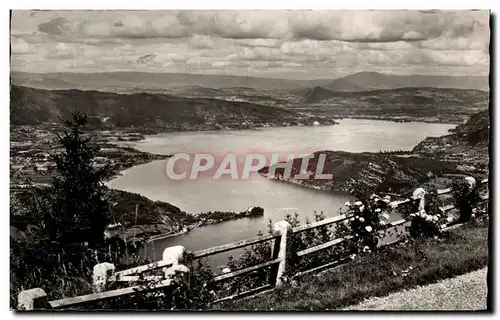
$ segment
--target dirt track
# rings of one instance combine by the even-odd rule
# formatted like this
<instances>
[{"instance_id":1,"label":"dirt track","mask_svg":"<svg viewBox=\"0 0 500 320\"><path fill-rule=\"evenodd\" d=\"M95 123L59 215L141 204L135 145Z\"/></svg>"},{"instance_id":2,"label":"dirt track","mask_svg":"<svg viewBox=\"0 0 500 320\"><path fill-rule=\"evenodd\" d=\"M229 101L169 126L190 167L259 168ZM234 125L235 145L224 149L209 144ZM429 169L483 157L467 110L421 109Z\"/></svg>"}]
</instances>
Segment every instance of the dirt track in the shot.
<instances>
[{"instance_id":1,"label":"dirt track","mask_svg":"<svg viewBox=\"0 0 500 320\"><path fill-rule=\"evenodd\" d=\"M349 307L343 310L439 310L443 311L448 310L485 310L487 306L486 301L488 289L487 286L487 267L480 270L436 283L413 289L400 291L381 298L370 298L359 304Z\"/></svg>"}]
</instances>

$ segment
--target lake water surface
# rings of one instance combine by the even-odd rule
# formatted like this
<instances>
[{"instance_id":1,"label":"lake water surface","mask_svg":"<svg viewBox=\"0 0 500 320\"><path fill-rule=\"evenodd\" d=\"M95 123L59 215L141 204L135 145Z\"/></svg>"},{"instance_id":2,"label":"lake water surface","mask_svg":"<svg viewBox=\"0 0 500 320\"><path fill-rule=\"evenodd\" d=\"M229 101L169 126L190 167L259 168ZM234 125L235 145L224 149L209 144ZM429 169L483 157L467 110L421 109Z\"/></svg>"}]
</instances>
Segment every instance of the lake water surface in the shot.
<instances>
[{"instance_id":1,"label":"lake water surface","mask_svg":"<svg viewBox=\"0 0 500 320\"><path fill-rule=\"evenodd\" d=\"M124 171L123 175L109 182L108 187L141 194L153 200L160 200L168 202L187 212L196 213L218 210L239 212L253 206L263 207L265 211L263 217L236 220L194 229L186 234L152 242L144 249L144 255L157 260L161 258L161 254L164 248L175 245L183 245L189 250L198 250L256 236L259 231L266 232L269 219L275 222L283 219L287 213L298 212L302 222L307 217L312 220L315 212L323 211L326 217L336 216L350 196L346 194L318 191L267 179L255 174L248 180L214 180L208 177L204 177L194 180L176 181L168 180L164 172L166 161L160 160L134 167ZM181 152L201 152L222 153L229 152L243 154L269 151L287 153L304 153L304 151L337 150L352 152L373 152L395 150L410 150L418 143L428 136L440 136L446 134L455 125L430 123L402 123L356 119L347 119L334 126L314 126L269 128L253 130L167 133L150 136L144 140L128 144L142 151L159 154L171 154ZM224 264L227 254L213 257L212 265Z\"/></svg>"}]
</instances>

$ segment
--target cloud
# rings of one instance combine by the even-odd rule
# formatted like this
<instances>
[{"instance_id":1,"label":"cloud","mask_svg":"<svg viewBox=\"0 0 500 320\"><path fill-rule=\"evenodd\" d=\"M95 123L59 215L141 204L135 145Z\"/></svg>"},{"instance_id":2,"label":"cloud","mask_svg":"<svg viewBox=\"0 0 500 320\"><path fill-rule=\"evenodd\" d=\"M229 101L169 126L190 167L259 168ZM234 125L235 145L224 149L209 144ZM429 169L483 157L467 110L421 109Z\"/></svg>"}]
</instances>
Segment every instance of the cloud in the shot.
<instances>
[{"instance_id":1,"label":"cloud","mask_svg":"<svg viewBox=\"0 0 500 320\"><path fill-rule=\"evenodd\" d=\"M248 47L278 47L282 45L283 41L284 40L278 39L267 39L258 38L254 39L240 39L235 41L235 43L241 46Z\"/></svg>"},{"instance_id":2,"label":"cloud","mask_svg":"<svg viewBox=\"0 0 500 320\"><path fill-rule=\"evenodd\" d=\"M438 68L454 73L487 73L489 69L489 13L485 11L461 11L457 12L425 11L219 11L90 11L40 11L32 17L30 11L14 11L12 21L12 67L17 70L45 70L90 71L136 70L152 72L213 72L239 74L261 74L307 77L334 77L340 73L350 73L360 71L375 71L403 73L426 71L432 73Z\"/></svg>"},{"instance_id":3,"label":"cloud","mask_svg":"<svg viewBox=\"0 0 500 320\"><path fill-rule=\"evenodd\" d=\"M38 26L38 30L47 34L60 36L65 35L70 35L76 33L76 30L74 30L75 25L71 24L67 19L61 17L57 17L47 22L42 23Z\"/></svg>"},{"instance_id":4,"label":"cloud","mask_svg":"<svg viewBox=\"0 0 500 320\"><path fill-rule=\"evenodd\" d=\"M12 37L11 44L11 49L13 54L27 54L34 53L35 49L23 39L18 37Z\"/></svg>"},{"instance_id":5,"label":"cloud","mask_svg":"<svg viewBox=\"0 0 500 320\"><path fill-rule=\"evenodd\" d=\"M48 59L70 59L75 58L82 54L83 50L81 46L77 45L63 43L59 43L54 47L49 48L51 49L44 49L43 52L44 52L43 56Z\"/></svg>"},{"instance_id":6,"label":"cloud","mask_svg":"<svg viewBox=\"0 0 500 320\"><path fill-rule=\"evenodd\" d=\"M212 49L216 46L213 38L209 36L198 35L194 35L190 40L190 47L194 49Z\"/></svg>"},{"instance_id":7,"label":"cloud","mask_svg":"<svg viewBox=\"0 0 500 320\"><path fill-rule=\"evenodd\" d=\"M276 46L270 42L266 43L263 39L289 40L294 39L307 39L324 41L335 40L351 42L376 42L421 41L445 36L455 38L468 36L477 31L484 31L488 13L468 11L460 12L378 11L215 11L163 11L154 16L144 15L139 12L130 12L128 16L113 23L106 21L76 20L70 21L60 16L39 24L38 30L53 35L137 38L175 38L201 35L232 39L260 39L241 43L247 46Z\"/></svg>"}]
</instances>

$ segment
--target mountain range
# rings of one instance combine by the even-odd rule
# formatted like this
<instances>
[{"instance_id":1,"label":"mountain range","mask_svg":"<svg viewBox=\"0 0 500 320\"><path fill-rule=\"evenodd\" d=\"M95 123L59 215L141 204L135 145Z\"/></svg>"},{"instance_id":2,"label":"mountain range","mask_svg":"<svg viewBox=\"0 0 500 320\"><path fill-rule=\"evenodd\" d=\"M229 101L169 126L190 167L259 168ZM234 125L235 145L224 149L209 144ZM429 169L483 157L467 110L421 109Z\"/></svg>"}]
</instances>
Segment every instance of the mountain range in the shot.
<instances>
[{"instance_id":1,"label":"mountain range","mask_svg":"<svg viewBox=\"0 0 500 320\"><path fill-rule=\"evenodd\" d=\"M11 72L11 99L10 108L12 124L31 124L57 122L58 117L66 118L72 111L81 111L89 115L96 126L110 128L119 127L150 128L154 130L207 130L231 128L252 128L270 125L311 124L316 121L332 125L332 118L347 117L460 123L472 113L487 109L489 101L489 93L476 88L488 89L488 77L419 76L401 76L370 72L357 73L343 78L314 80L310 81L214 75L144 73L135 72L89 73L63 73L35 74Z\"/></svg>"},{"instance_id":2,"label":"mountain range","mask_svg":"<svg viewBox=\"0 0 500 320\"><path fill-rule=\"evenodd\" d=\"M306 80L278 79L228 75L189 74L173 73L118 72L88 73L55 73L37 74L11 71L11 84L51 90L58 89L70 89L93 90L117 92L134 89L155 90L167 90L168 88L197 86L207 88L222 88L243 87L262 90L296 90L312 88L318 86L322 87L331 91L362 91L411 87L424 87L447 88L489 90L489 80L487 76L452 76L430 75L396 75L373 72L360 72L344 77L328 79Z\"/></svg>"},{"instance_id":3,"label":"mountain range","mask_svg":"<svg viewBox=\"0 0 500 320\"><path fill-rule=\"evenodd\" d=\"M331 91L363 91L412 87L454 88L457 89L467 89L488 90L489 86L488 77L476 76L453 76L431 75L394 75L375 72L360 72L351 75L333 80L329 83L319 82L317 84Z\"/></svg>"},{"instance_id":4,"label":"mountain range","mask_svg":"<svg viewBox=\"0 0 500 320\"><path fill-rule=\"evenodd\" d=\"M174 130L182 131L187 130L207 130L231 128L248 128L278 125L293 123L311 124L318 119L310 116L305 116L293 111L280 108L252 103L209 98L193 98L179 97L162 94L139 93L127 94L120 94L108 92L73 90L46 90L12 85L10 95L10 116L11 124L37 124L58 122L58 118L69 118L74 111L86 113L91 121L91 125L101 128L124 128Z\"/></svg>"}]
</instances>

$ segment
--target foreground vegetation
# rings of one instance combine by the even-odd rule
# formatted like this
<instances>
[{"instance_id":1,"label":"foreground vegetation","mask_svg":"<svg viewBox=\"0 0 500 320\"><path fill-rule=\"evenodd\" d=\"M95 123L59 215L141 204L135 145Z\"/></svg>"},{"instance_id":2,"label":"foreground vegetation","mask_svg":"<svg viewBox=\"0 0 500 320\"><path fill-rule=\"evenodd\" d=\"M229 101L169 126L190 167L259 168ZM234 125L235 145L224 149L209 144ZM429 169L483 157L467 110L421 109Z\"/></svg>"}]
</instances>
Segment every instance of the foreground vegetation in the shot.
<instances>
[{"instance_id":1,"label":"foreground vegetation","mask_svg":"<svg viewBox=\"0 0 500 320\"><path fill-rule=\"evenodd\" d=\"M242 300L222 303L213 307L219 310L317 310L336 309L358 303L371 296L383 296L392 292L434 282L480 269L488 264L488 225L472 225L451 231L443 239L429 239L423 242L413 241L384 249L382 252L368 254L358 260L353 261L337 268L317 275L307 275L297 279L298 283L280 288L262 295Z\"/></svg>"}]
</instances>

